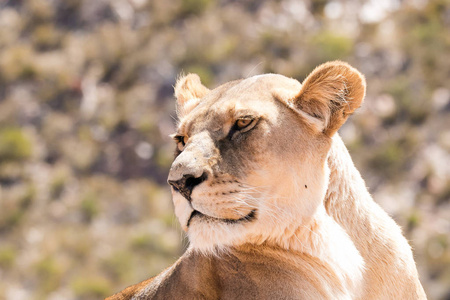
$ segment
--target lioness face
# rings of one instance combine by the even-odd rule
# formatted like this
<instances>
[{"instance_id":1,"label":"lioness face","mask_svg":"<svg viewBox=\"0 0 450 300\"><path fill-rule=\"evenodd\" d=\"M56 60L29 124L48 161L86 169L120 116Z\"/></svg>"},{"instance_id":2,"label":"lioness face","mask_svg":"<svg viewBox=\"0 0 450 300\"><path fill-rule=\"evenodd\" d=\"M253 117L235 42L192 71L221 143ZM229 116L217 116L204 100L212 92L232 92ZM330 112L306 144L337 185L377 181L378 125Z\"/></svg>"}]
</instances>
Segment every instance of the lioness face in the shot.
<instances>
[{"instance_id":1,"label":"lioness face","mask_svg":"<svg viewBox=\"0 0 450 300\"><path fill-rule=\"evenodd\" d=\"M323 200L328 180L328 169L325 162L331 143L331 136L326 130L330 122L321 117L320 112L312 114L301 111L295 101L303 87L298 81L279 75L268 74L228 83L210 91L201 85L197 77L185 77L176 86L180 123L173 137L177 144L176 156L170 170L168 181L172 188L175 212L193 247L203 251L215 251L247 242L258 243L268 242L283 243L283 237L290 234L306 219L313 215Z\"/></svg>"},{"instance_id":2,"label":"lioness face","mask_svg":"<svg viewBox=\"0 0 450 300\"><path fill-rule=\"evenodd\" d=\"M327 175L324 163L331 140L276 98L290 94L293 98L300 89L300 84L292 79L274 75L266 75L246 79L220 87L207 94L193 110L183 117L174 136L177 143L176 157L173 163L169 174L176 214L183 228L188 234L193 246L202 249L208 249L218 246L234 245L252 239L264 240L277 237L272 235L275 230L281 235L293 221L298 221L313 214L324 195Z\"/></svg>"}]
</instances>

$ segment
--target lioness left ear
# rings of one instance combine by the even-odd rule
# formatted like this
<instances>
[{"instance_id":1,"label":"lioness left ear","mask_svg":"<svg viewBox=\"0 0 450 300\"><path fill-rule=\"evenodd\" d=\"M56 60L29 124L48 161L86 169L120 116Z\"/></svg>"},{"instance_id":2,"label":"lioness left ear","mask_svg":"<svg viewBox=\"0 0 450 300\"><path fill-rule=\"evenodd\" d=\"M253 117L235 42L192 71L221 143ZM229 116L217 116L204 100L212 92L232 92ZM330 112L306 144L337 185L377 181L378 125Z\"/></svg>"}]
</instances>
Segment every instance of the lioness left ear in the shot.
<instances>
[{"instance_id":1,"label":"lioness left ear","mask_svg":"<svg viewBox=\"0 0 450 300\"><path fill-rule=\"evenodd\" d=\"M347 119L361 104L365 95L365 89L366 85L364 76L357 70L346 63L339 61L325 63L315 68L311 74L306 78L298 95L292 101L292 106L323 122L323 132L330 137L342 126Z\"/></svg>"},{"instance_id":2,"label":"lioness left ear","mask_svg":"<svg viewBox=\"0 0 450 300\"><path fill-rule=\"evenodd\" d=\"M210 90L201 83L200 78L197 74L193 74L191 73L178 79L174 89L175 89L175 96L177 99L177 115L180 119L184 116L188 114L191 110L197 106L201 98L205 96Z\"/></svg>"}]
</instances>

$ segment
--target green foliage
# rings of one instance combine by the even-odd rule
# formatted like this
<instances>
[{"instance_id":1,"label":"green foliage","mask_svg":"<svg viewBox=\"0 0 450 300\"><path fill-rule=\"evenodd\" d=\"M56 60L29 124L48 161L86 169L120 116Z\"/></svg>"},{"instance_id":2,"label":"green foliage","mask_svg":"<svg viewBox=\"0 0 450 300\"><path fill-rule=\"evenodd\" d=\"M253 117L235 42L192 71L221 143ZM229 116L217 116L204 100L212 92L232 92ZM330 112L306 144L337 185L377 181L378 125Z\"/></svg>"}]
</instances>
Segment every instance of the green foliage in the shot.
<instances>
[{"instance_id":1,"label":"green foliage","mask_svg":"<svg viewBox=\"0 0 450 300\"><path fill-rule=\"evenodd\" d=\"M412 79L405 76L400 76L388 83L385 90L397 100L398 107L396 116L393 116L395 122L404 122L406 118L412 125L419 125L423 123L430 114L431 106L426 103L427 98L420 95L418 91L414 91L417 89L411 81Z\"/></svg>"},{"instance_id":2,"label":"green foliage","mask_svg":"<svg viewBox=\"0 0 450 300\"><path fill-rule=\"evenodd\" d=\"M45 277L54 277L60 273L60 269L59 269L58 265L54 259L49 257L46 257L39 261L35 266L36 269L39 275Z\"/></svg>"},{"instance_id":3,"label":"green foliage","mask_svg":"<svg viewBox=\"0 0 450 300\"><path fill-rule=\"evenodd\" d=\"M26 210L32 203L37 194L37 191L35 186L33 185L28 185L27 189L25 190L23 195L21 196L19 201L20 205L20 207L22 210Z\"/></svg>"},{"instance_id":4,"label":"green foliage","mask_svg":"<svg viewBox=\"0 0 450 300\"><path fill-rule=\"evenodd\" d=\"M31 185L27 185L27 188L23 190L21 195L12 196L8 197L1 202L0 203L0 231L12 230L14 228L20 225L24 219L26 215L27 211L31 206L32 202L36 195L36 191L35 187Z\"/></svg>"},{"instance_id":5,"label":"green foliage","mask_svg":"<svg viewBox=\"0 0 450 300\"><path fill-rule=\"evenodd\" d=\"M136 249L137 250L151 251L155 248L154 239L151 235L147 234L143 234L137 236L132 239L131 244L132 248Z\"/></svg>"},{"instance_id":6,"label":"green foliage","mask_svg":"<svg viewBox=\"0 0 450 300\"><path fill-rule=\"evenodd\" d=\"M90 277L81 277L77 278L72 282L71 286L76 296L80 299L85 299L87 300L92 299L96 299L105 298L111 295L113 292L111 285L107 280L101 277L95 276L97 277L88 276Z\"/></svg>"},{"instance_id":7,"label":"green foliage","mask_svg":"<svg viewBox=\"0 0 450 300\"><path fill-rule=\"evenodd\" d=\"M404 17L401 22L401 26L410 27L400 38L406 52L410 54L410 57L414 57L416 72L411 74L411 78L425 82L428 87L433 88L446 85L446 75L445 70L449 67L448 58L448 54L450 50L450 37L448 33L448 19L445 14L446 8L449 4L447 0L436 0L428 2L424 9L418 10L408 10L408 18Z\"/></svg>"},{"instance_id":8,"label":"green foliage","mask_svg":"<svg viewBox=\"0 0 450 300\"><path fill-rule=\"evenodd\" d=\"M214 3L214 0L182 0L181 2L180 15L182 16L195 15L199 15L203 13L210 5Z\"/></svg>"},{"instance_id":9,"label":"green foliage","mask_svg":"<svg viewBox=\"0 0 450 300\"><path fill-rule=\"evenodd\" d=\"M387 143L380 149L375 154L371 162L371 167L377 170L382 171L388 174L396 169L401 166L404 160L404 152L397 142L398 141L392 141L394 142Z\"/></svg>"},{"instance_id":10,"label":"green foliage","mask_svg":"<svg viewBox=\"0 0 450 300\"><path fill-rule=\"evenodd\" d=\"M81 212L84 220L89 223L95 218L99 212L99 208L98 201L99 201L96 196L92 193L88 193L83 199L81 202L80 209Z\"/></svg>"},{"instance_id":11,"label":"green foliage","mask_svg":"<svg viewBox=\"0 0 450 300\"><path fill-rule=\"evenodd\" d=\"M25 160L31 157L32 153L32 144L30 140L24 133L21 129L12 127L8 128L0 129L0 162L5 161L18 161Z\"/></svg>"},{"instance_id":12,"label":"green foliage","mask_svg":"<svg viewBox=\"0 0 450 300\"><path fill-rule=\"evenodd\" d=\"M103 261L103 269L105 270L109 277L113 278L116 282L119 281L123 281L130 277L131 270L133 259L131 252L121 251L115 252L109 257Z\"/></svg>"},{"instance_id":13,"label":"green foliage","mask_svg":"<svg viewBox=\"0 0 450 300\"><path fill-rule=\"evenodd\" d=\"M7 49L0 54L0 80L7 82L12 82L18 80L25 80L34 79L37 74L37 70L36 66L34 62L34 53L32 49L29 45L18 44L11 47Z\"/></svg>"},{"instance_id":14,"label":"green foliage","mask_svg":"<svg viewBox=\"0 0 450 300\"><path fill-rule=\"evenodd\" d=\"M33 42L38 50L47 50L58 47L61 42L61 37L59 33L54 26L48 24L44 24L46 25L41 25L35 28L33 32L32 37Z\"/></svg>"},{"instance_id":15,"label":"green foliage","mask_svg":"<svg viewBox=\"0 0 450 300\"><path fill-rule=\"evenodd\" d=\"M353 47L353 40L345 36L336 34L332 32L326 31L313 36L311 42L316 52L318 62L324 62L332 60L340 59L344 59L350 54Z\"/></svg>"},{"instance_id":16,"label":"green foliage","mask_svg":"<svg viewBox=\"0 0 450 300\"><path fill-rule=\"evenodd\" d=\"M66 182L66 178L63 176L59 176L55 178L54 178L52 182L50 184L50 198L53 200L58 199L61 195L64 190Z\"/></svg>"},{"instance_id":17,"label":"green foliage","mask_svg":"<svg viewBox=\"0 0 450 300\"><path fill-rule=\"evenodd\" d=\"M369 162L370 167L381 175L391 179L398 179L400 174L399 170L403 169L414 153L417 142L414 136L411 134L401 138L398 140L391 140L387 141L377 149L373 153Z\"/></svg>"},{"instance_id":18,"label":"green foliage","mask_svg":"<svg viewBox=\"0 0 450 300\"><path fill-rule=\"evenodd\" d=\"M407 229L409 232L418 227L422 221L420 212L417 210L413 210L408 217L407 222Z\"/></svg>"},{"instance_id":19,"label":"green foliage","mask_svg":"<svg viewBox=\"0 0 450 300\"><path fill-rule=\"evenodd\" d=\"M193 73L198 74L203 84L207 86L211 85L212 84L214 75L210 68L206 66L199 64L196 64L186 67L186 73Z\"/></svg>"},{"instance_id":20,"label":"green foliage","mask_svg":"<svg viewBox=\"0 0 450 300\"><path fill-rule=\"evenodd\" d=\"M0 267L3 269L9 269L14 265L16 258L17 254L16 250L12 247L1 247L0 250Z\"/></svg>"},{"instance_id":21,"label":"green foliage","mask_svg":"<svg viewBox=\"0 0 450 300\"><path fill-rule=\"evenodd\" d=\"M61 276L63 272L62 268L54 258L50 257L44 257L34 265L38 280L40 281L40 285L39 289L41 293L46 294L56 289L60 284Z\"/></svg>"},{"instance_id":22,"label":"green foliage","mask_svg":"<svg viewBox=\"0 0 450 300\"><path fill-rule=\"evenodd\" d=\"M171 149L175 149L172 147L165 147L167 148L159 149L158 150L155 154L156 163L160 166L166 168L170 166L173 160L173 156L174 150L168 150Z\"/></svg>"}]
</instances>

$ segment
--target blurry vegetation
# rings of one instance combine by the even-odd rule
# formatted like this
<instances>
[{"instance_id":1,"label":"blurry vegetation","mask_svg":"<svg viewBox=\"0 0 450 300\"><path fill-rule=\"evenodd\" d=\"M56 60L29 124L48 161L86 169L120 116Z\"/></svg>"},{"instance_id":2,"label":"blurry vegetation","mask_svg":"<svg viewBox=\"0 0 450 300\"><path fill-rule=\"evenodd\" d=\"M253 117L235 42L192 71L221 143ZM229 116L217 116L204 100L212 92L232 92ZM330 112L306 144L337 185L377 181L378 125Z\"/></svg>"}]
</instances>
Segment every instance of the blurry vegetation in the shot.
<instances>
[{"instance_id":1,"label":"blurry vegetation","mask_svg":"<svg viewBox=\"0 0 450 300\"><path fill-rule=\"evenodd\" d=\"M311 44L312 45L317 48L316 58L318 63L331 60L338 60L336 59L345 60L350 55L353 47L353 41L351 38L328 31L324 31L312 37Z\"/></svg>"},{"instance_id":2,"label":"blurry vegetation","mask_svg":"<svg viewBox=\"0 0 450 300\"><path fill-rule=\"evenodd\" d=\"M384 9L377 1L285 0L276 1L262 0L175 0L56 1L42 0L20 1L6 0L0 6L0 299L16 299L18 294L27 299L99 299L156 274L176 260L187 245L174 215L166 179L173 156L174 146L168 135L175 130L173 89L178 73L198 73L204 84L211 88L227 81L268 72L279 73L302 80L320 63L336 59L348 61L366 75L368 87L365 103L340 131L374 197L402 226L414 249L421 277L430 299L445 299L450 293L450 229L448 221L450 217L450 88L448 82L450 67L450 4L448 0L388 1Z\"/></svg>"},{"instance_id":3,"label":"blurry vegetation","mask_svg":"<svg viewBox=\"0 0 450 300\"><path fill-rule=\"evenodd\" d=\"M180 17L185 17L190 15L191 14L195 15L199 15L203 13L206 9L209 6L214 2L216 1L213 0L182 0L181 3L180 13Z\"/></svg>"},{"instance_id":4,"label":"blurry vegetation","mask_svg":"<svg viewBox=\"0 0 450 300\"><path fill-rule=\"evenodd\" d=\"M4 128L0 130L0 163L6 161L22 161L27 159L31 156L32 152L32 146L30 141L24 133L18 128Z\"/></svg>"},{"instance_id":5,"label":"blurry vegetation","mask_svg":"<svg viewBox=\"0 0 450 300\"><path fill-rule=\"evenodd\" d=\"M19 194L16 194L8 199L10 197L2 197L2 202L0 202L0 232L5 231L11 230L18 226L23 220L31 205L33 200L36 195L36 188L32 185L27 185L27 187L20 189Z\"/></svg>"},{"instance_id":6,"label":"blurry vegetation","mask_svg":"<svg viewBox=\"0 0 450 300\"><path fill-rule=\"evenodd\" d=\"M130 278L130 274L133 270L131 268L133 264L132 262L133 256L132 252L124 251L119 251L114 253L109 257L103 261L103 268L108 272L109 276L113 278L115 282L119 282L128 280Z\"/></svg>"},{"instance_id":7,"label":"blurry vegetation","mask_svg":"<svg viewBox=\"0 0 450 300\"><path fill-rule=\"evenodd\" d=\"M36 275L39 281L38 294L45 295L54 290L61 284L62 277L61 279L62 272L61 265L53 258L49 257L45 257L36 263L34 267Z\"/></svg>"},{"instance_id":8,"label":"blurry vegetation","mask_svg":"<svg viewBox=\"0 0 450 300\"><path fill-rule=\"evenodd\" d=\"M82 213L84 220L88 222L91 222L99 212L98 203L98 199L96 199L94 195L88 195L82 200L80 209Z\"/></svg>"},{"instance_id":9,"label":"blurry vegetation","mask_svg":"<svg viewBox=\"0 0 450 300\"><path fill-rule=\"evenodd\" d=\"M110 283L105 279L101 277L81 277L74 280L71 286L77 298L88 300L93 299L101 299L112 295L113 291Z\"/></svg>"},{"instance_id":10,"label":"blurry vegetation","mask_svg":"<svg viewBox=\"0 0 450 300\"><path fill-rule=\"evenodd\" d=\"M6 270L11 268L14 264L16 259L16 251L11 247L4 247L0 248L0 266L1 268Z\"/></svg>"},{"instance_id":11,"label":"blurry vegetation","mask_svg":"<svg viewBox=\"0 0 450 300\"><path fill-rule=\"evenodd\" d=\"M59 176L55 178L54 179L50 184L50 199L58 199L62 194L64 190L66 182L66 178L62 177L63 176Z\"/></svg>"},{"instance_id":12,"label":"blurry vegetation","mask_svg":"<svg viewBox=\"0 0 450 300\"><path fill-rule=\"evenodd\" d=\"M415 141L413 133L412 135L407 133L397 140L392 140L385 143L371 154L372 156L369 161L369 166L371 170L384 174L388 179L398 179L398 169L405 169L410 162L415 153L417 145L417 141Z\"/></svg>"}]
</instances>

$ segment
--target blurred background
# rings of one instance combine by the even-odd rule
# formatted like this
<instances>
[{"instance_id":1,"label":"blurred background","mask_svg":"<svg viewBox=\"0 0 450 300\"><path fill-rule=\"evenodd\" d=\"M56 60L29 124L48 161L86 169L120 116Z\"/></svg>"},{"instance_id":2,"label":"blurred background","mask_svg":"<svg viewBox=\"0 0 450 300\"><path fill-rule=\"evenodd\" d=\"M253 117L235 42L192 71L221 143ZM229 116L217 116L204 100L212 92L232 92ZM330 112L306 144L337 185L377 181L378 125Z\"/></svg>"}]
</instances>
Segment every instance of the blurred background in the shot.
<instances>
[{"instance_id":1,"label":"blurred background","mask_svg":"<svg viewBox=\"0 0 450 300\"><path fill-rule=\"evenodd\" d=\"M177 74L196 72L210 89L227 81L268 72L278 73L301 80L318 64L337 59L347 61L365 74L368 84L366 102L340 131L375 200L401 225L413 248L422 282L430 299L450 299L450 2L446 0L305 0L264 1L260 0L63 0L0 0L0 299L100 299L158 273L177 259L188 244L175 218L166 179L175 146L167 135L174 131L175 118L173 88Z\"/></svg>"}]
</instances>

